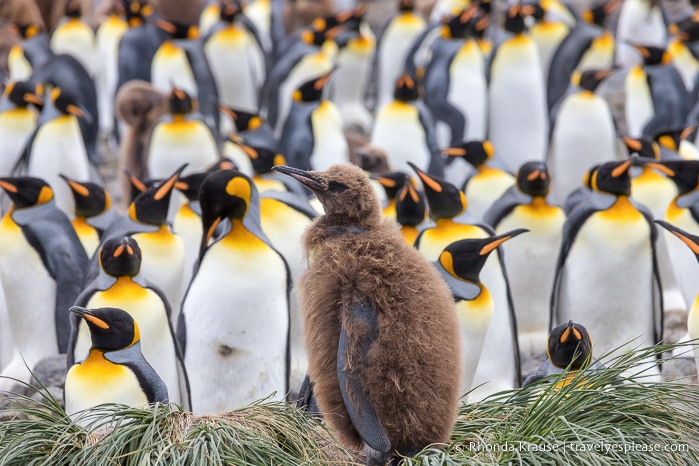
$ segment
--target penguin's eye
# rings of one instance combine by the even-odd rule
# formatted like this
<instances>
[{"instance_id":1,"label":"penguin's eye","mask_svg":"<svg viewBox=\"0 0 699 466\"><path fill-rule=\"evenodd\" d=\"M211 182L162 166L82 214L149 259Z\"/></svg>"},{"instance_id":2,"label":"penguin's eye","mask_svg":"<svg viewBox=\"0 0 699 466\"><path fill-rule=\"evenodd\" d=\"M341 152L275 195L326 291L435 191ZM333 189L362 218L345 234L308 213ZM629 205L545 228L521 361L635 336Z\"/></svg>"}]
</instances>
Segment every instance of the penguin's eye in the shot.
<instances>
[{"instance_id":1,"label":"penguin's eye","mask_svg":"<svg viewBox=\"0 0 699 466\"><path fill-rule=\"evenodd\" d=\"M349 188L348 187L348 186L342 183L333 180L329 182L327 190L330 192L341 192Z\"/></svg>"}]
</instances>

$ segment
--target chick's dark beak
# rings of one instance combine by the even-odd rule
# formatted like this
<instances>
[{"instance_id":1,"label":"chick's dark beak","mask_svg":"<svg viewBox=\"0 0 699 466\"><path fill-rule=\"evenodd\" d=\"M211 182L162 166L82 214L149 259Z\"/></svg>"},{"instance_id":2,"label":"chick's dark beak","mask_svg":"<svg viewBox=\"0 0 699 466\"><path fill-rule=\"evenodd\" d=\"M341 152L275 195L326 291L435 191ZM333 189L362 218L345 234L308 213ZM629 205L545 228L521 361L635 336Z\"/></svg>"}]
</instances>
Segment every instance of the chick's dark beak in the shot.
<instances>
[{"instance_id":1,"label":"chick's dark beak","mask_svg":"<svg viewBox=\"0 0 699 466\"><path fill-rule=\"evenodd\" d=\"M321 192L326 190L325 184L321 182L321 180L318 175L311 171L307 171L283 165L272 166L272 169L279 172L292 177L310 189L315 192Z\"/></svg>"}]
</instances>

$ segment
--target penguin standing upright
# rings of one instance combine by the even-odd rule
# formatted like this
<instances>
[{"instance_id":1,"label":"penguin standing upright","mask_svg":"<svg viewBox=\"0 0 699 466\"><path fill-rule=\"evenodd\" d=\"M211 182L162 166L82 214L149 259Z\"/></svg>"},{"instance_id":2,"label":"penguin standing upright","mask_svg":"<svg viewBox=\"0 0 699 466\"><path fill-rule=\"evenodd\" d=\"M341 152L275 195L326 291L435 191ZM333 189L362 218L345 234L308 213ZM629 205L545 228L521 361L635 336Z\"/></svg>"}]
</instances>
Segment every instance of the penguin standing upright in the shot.
<instances>
[{"instance_id":1,"label":"penguin standing upright","mask_svg":"<svg viewBox=\"0 0 699 466\"><path fill-rule=\"evenodd\" d=\"M463 183L463 188L468 204L468 211L476 220L482 220L483 216L490 206L508 189L515 184L515 179L511 173L493 166L488 162L492 162L495 152L493 145L488 140L473 140L442 150L444 154L451 157L459 157L472 166L474 170L467 176Z\"/></svg>"},{"instance_id":2,"label":"penguin standing upright","mask_svg":"<svg viewBox=\"0 0 699 466\"><path fill-rule=\"evenodd\" d=\"M551 111L567 91L574 72L582 72L588 69L611 69L614 63L615 40L613 34L606 26L607 17L621 4L621 0L611 0L592 8L583 10L580 19L570 31L557 48L550 61L547 82L547 91L548 107Z\"/></svg>"},{"instance_id":3,"label":"penguin standing upright","mask_svg":"<svg viewBox=\"0 0 699 466\"><path fill-rule=\"evenodd\" d=\"M167 177L183 164L187 164L184 175L206 170L220 158L216 137L210 128L203 120L201 114L197 112L198 104L185 90L174 86L170 91L168 102L169 106L168 114L162 118L153 126L145 155L148 177L158 179Z\"/></svg>"},{"instance_id":4,"label":"penguin standing upright","mask_svg":"<svg viewBox=\"0 0 699 466\"><path fill-rule=\"evenodd\" d=\"M204 51L217 87L219 102L225 105L251 112L259 110L259 95L266 76L265 55L258 38L241 22L243 7L238 0L230 2L222 2L220 9L219 22L215 23L204 38Z\"/></svg>"},{"instance_id":5,"label":"penguin standing upright","mask_svg":"<svg viewBox=\"0 0 699 466\"><path fill-rule=\"evenodd\" d=\"M194 173L187 176L179 177L174 187L188 199L180 205L172 220L172 231L182 239L185 250L185 258L183 268L183 287L187 287L193 274L198 254L198 250L203 234L203 230L201 222L201 207L199 201L199 191L204 179L210 174L208 171ZM174 321L172 325L176 326L178 322Z\"/></svg>"},{"instance_id":6,"label":"penguin standing upright","mask_svg":"<svg viewBox=\"0 0 699 466\"><path fill-rule=\"evenodd\" d=\"M516 320L510 293L505 267L499 252L497 257L487 263L482 270L481 280L487 284L494 301L494 313L485 338L484 346L473 386L477 387L469 394L469 400L474 401L501 390L512 389L520 384L521 372ZM480 239L493 236L493 230L485 224L477 223L460 223L455 217L462 217L468 204L463 191L439 178L433 177L413 166L422 183L427 202L429 215L434 225L423 228L413 244L428 260L435 261L446 247L454 241L470 238Z\"/></svg>"},{"instance_id":7,"label":"penguin standing upright","mask_svg":"<svg viewBox=\"0 0 699 466\"><path fill-rule=\"evenodd\" d=\"M633 44L641 43L646 45L662 47L666 44L667 36L667 30L661 4L658 0L624 0L621 5L618 15L615 36L617 45L616 50L615 64L623 68L627 69L639 63L640 59L634 50Z\"/></svg>"},{"instance_id":8,"label":"penguin standing upright","mask_svg":"<svg viewBox=\"0 0 699 466\"><path fill-rule=\"evenodd\" d=\"M100 274L86 286L76 299L75 305L92 309L99 308L119 308L130 314L139 326L143 354L166 384L170 401L189 407L187 379L180 349L175 339L175 334L170 321L171 307L162 291L148 282L140 275L141 251L136 240L128 236L113 238L104 243L99 249ZM78 316L73 315L71 337L67 355L68 367L88 356L90 346L88 322L81 322Z\"/></svg>"},{"instance_id":9,"label":"penguin standing upright","mask_svg":"<svg viewBox=\"0 0 699 466\"><path fill-rule=\"evenodd\" d=\"M279 142L279 146L289 164L295 167L306 170L314 169L323 170L334 164L349 162L349 149L347 139L343 130L343 120L338 108L329 98L323 98L323 91L331 74L327 74L321 77L309 80L299 87L293 95L293 102L283 126Z\"/></svg>"},{"instance_id":10,"label":"penguin standing upright","mask_svg":"<svg viewBox=\"0 0 699 466\"><path fill-rule=\"evenodd\" d=\"M621 355L635 347L652 346L662 339L662 297L658 274L655 249L656 230L650 213L645 207L636 205L631 199L630 160L622 162L608 162L601 165L593 175L591 183L592 189L607 196L589 196L578 204L569 214L564 225L563 238L556 271L551 301L551 327L570 320L584 322L595 337L596 349L603 354ZM653 354L638 366L645 381L659 380L659 371ZM634 367L630 373L638 373Z\"/></svg>"},{"instance_id":11,"label":"penguin standing upright","mask_svg":"<svg viewBox=\"0 0 699 466\"><path fill-rule=\"evenodd\" d=\"M260 204L257 191L249 177L232 170L219 170L205 179L200 192L204 236L200 245L199 265L184 298L177 332L182 346L190 383L193 412L215 414L239 408L266 396L281 400L288 394L289 349L289 292L291 284L288 268L284 258L271 246L260 225ZM230 220L230 229L211 244L217 226L225 219Z\"/></svg>"},{"instance_id":12,"label":"penguin standing upright","mask_svg":"<svg viewBox=\"0 0 699 466\"><path fill-rule=\"evenodd\" d=\"M121 309L111 308L87 309L74 306L69 310L83 319L87 324L90 331L92 343L89 354L86 359L70 367L66 375L64 391L65 412L75 421L89 424L89 419L81 419L80 412L107 403L118 403L141 409L150 403L167 403L169 399L166 385L141 353L140 333L139 326L129 314Z\"/></svg>"},{"instance_id":13,"label":"penguin standing upright","mask_svg":"<svg viewBox=\"0 0 699 466\"><path fill-rule=\"evenodd\" d=\"M402 74L395 83L394 100L380 108L376 114L369 143L385 151L391 170L408 172L410 168L408 162L413 163L421 169L435 176L443 176L444 166L436 139L434 124L430 112L420 98L420 91L416 82L409 74Z\"/></svg>"},{"instance_id":14,"label":"penguin standing upright","mask_svg":"<svg viewBox=\"0 0 699 466\"><path fill-rule=\"evenodd\" d=\"M588 168L595 164L621 159L617 152L617 141L615 124L611 108L607 100L595 92L601 82L610 75L610 70L595 70L573 73L573 84L578 89L562 98L552 121L549 151L547 155L547 164L552 176L550 181L551 195L555 202L562 203L571 191L579 184Z\"/></svg>"},{"instance_id":15,"label":"penguin standing upright","mask_svg":"<svg viewBox=\"0 0 699 466\"><path fill-rule=\"evenodd\" d=\"M325 214L317 219L305 234L304 247L309 260L309 269L304 276L300 289L309 362L309 373L321 413L345 446L363 447L369 465L383 464L391 458L414 455L427 445L448 442L454 423L459 399L460 361L459 338L451 293L435 269L401 238L396 226L381 218L380 205L368 178L360 168L341 164L324 171L305 171L286 166L274 169L294 177L314 192L324 207ZM395 352L396 342L407 337L411 342ZM420 377L410 377L418 367Z\"/></svg>"},{"instance_id":16,"label":"penguin standing upright","mask_svg":"<svg viewBox=\"0 0 699 466\"><path fill-rule=\"evenodd\" d=\"M660 225L679 239L690 249L693 254L695 259L699 262L699 237L689 233L675 226L661 220L657 220L654 222ZM690 340L695 340L699 338L699 293L696 298L691 302L688 313L687 322L688 336ZM699 346L694 345L693 348L695 359L695 363L697 367L697 373L699 373Z\"/></svg>"},{"instance_id":17,"label":"penguin standing upright","mask_svg":"<svg viewBox=\"0 0 699 466\"><path fill-rule=\"evenodd\" d=\"M16 350L12 360L5 368L0 375L28 382L31 378L30 370L43 358L66 352L70 331L68 309L80 292L87 268L88 258L66 214L56 207L52 191L49 185L40 179L28 177L0 178L0 186L12 201L12 205L0 222L0 280L4 289L9 319ZM0 390L9 389L15 381L0 377Z\"/></svg>"},{"instance_id":18,"label":"penguin standing upright","mask_svg":"<svg viewBox=\"0 0 699 466\"><path fill-rule=\"evenodd\" d=\"M537 46L527 32L525 20L533 11L532 5L516 3L507 10L505 21L505 29L514 35L497 46L490 61L488 138L494 145L503 161L510 170L514 170L526 161L533 160L544 161L546 155L548 130L547 102L544 77Z\"/></svg>"},{"instance_id":19,"label":"penguin standing upright","mask_svg":"<svg viewBox=\"0 0 699 466\"><path fill-rule=\"evenodd\" d=\"M660 131L683 126L691 109L691 97L685 86L680 74L671 62L671 56L664 47L634 44L634 46L643 58L642 62L632 67L628 72L624 82L625 99L624 104L624 113L628 136L637 137L643 135L651 137Z\"/></svg>"},{"instance_id":20,"label":"penguin standing upright","mask_svg":"<svg viewBox=\"0 0 699 466\"><path fill-rule=\"evenodd\" d=\"M461 340L462 369L461 386L461 393L465 394L471 389L479 362L485 338L494 310L494 302L486 284L480 281L480 272L491 252L510 239L528 230L518 229L501 235L477 239L473 238L454 241L443 250L435 264L450 288L454 298Z\"/></svg>"},{"instance_id":21,"label":"penguin standing upright","mask_svg":"<svg viewBox=\"0 0 699 466\"><path fill-rule=\"evenodd\" d=\"M96 71L95 66L96 53L95 34L93 29L84 21L81 4L81 0L68 0L65 4L65 16L57 25L51 34L50 46L54 53L59 54L69 54L76 58L90 75L94 76Z\"/></svg>"},{"instance_id":22,"label":"penguin standing upright","mask_svg":"<svg viewBox=\"0 0 699 466\"><path fill-rule=\"evenodd\" d=\"M415 12L415 5L413 0L399 0L398 14L389 20L383 29L378 39L376 47L376 99L375 108L379 108L393 100L393 95L396 81L403 72L405 61L408 51L415 40L427 26L427 22L419 13Z\"/></svg>"},{"instance_id":23,"label":"penguin standing upright","mask_svg":"<svg viewBox=\"0 0 699 466\"><path fill-rule=\"evenodd\" d=\"M43 101L36 91L35 86L25 81L11 82L6 84L0 104L0 138L3 142L0 148L0 176L10 176L23 151L24 146L35 130L39 114L36 109L29 107L33 105L38 107L43 105Z\"/></svg>"},{"instance_id":24,"label":"penguin standing upright","mask_svg":"<svg viewBox=\"0 0 699 466\"><path fill-rule=\"evenodd\" d=\"M414 245L421 228L427 217L427 210L424 195L418 190L411 180L407 180L396 194L395 199L395 220L400 226L401 235L408 245Z\"/></svg>"},{"instance_id":25,"label":"penguin standing upright","mask_svg":"<svg viewBox=\"0 0 699 466\"><path fill-rule=\"evenodd\" d=\"M511 188L490 207L484 216L484 221L495 229L496 233L501 234L516 228L525 228L530 232L517 241L516 247L509 248L509 244L503 245L504 255L504 263L506 267L517 319L518 340L523 358L539 358L544 352L544 345L549 329L549 316L547 311L551 294L557 259L562 239L562 230L566 215L562 208L549 202L547 198L551 181L551 176L544 162L527 162L520 167L516 175L516 186Z\"/></svg>"},{"instance_id":26,"label":"penguin standing upright","mask_svg":"<svg viewBox=\"0 0 699 466\"><path fill-rule=\"evenodd\" d=\"M26 145L17 169L17 173L40 178L46 181L54 191L57 206L71 216L74 211L74 199L70 189L58 176L63 174L74 179L97 181L93 165L91 165L77 119L86 117L84 110L78 106L76 96L55 87L51 92L50 101L44 107L36 129Z\"/></svg>"},{"instance_id":27,"label":"penguin standing upright","mask_svg":"<svg viewBox=\"0 0 699 466\"><path fill-rule=\"evenodd\" d=\"M102 231L116 219L116 213L112 208L111 196L103 187L91 182L80 182L63 175L58 175L67 183L73 193L75 208L71 222L84 248L88 258L92 258L99 245ZM97 224L95 224L87 219L98 219Z\"/></svg>"},{"instance_id":28,"label":"penguin standing upright","mask_svg":"<svg viewBox=\"0 0 699 466\"><path fill-rule=\"evenodd\" d=\"M443 19L441 36L432 41L430 48L430 59L424 71L423 84L425 91L425 104L429 107L437 125L438 135L442 134L438 125L444 124L448 130L448 138L437 138L440 145L456 145L468 139L483 139L486 134L487 112L487 86L484 55L471 33L475 22L479 20L481 12L475 4L459 14Z\"/></svg>"},{"instance_id":29,"label":"penguin standing upright","mask_svg":"<svg viewBox=\"0 0 699 466\"><path fill-rule=\"evenodd\" d=\"M571 14L568 18L558 17L556 7L562 3L555 0L543 0L539 2L531 4L534 9L533 17L534 21L529 30L529 33L536 45L539 53L541 68L546 83L548 80L550 65L553 56L558 48L569 32L571 28L577 21Z\"/></svg>"}]
</instances>

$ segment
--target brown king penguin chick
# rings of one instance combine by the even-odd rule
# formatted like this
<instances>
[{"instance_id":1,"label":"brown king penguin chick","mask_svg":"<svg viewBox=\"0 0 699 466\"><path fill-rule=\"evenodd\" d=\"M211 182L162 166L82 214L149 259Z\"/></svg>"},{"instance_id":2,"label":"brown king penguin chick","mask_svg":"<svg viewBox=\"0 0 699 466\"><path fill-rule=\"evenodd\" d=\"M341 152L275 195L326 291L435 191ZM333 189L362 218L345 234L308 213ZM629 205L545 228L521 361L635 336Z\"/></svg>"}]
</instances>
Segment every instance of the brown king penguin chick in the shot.
<instances>
[{"instance_id":1,"label":"brown king penguin chick","mask_svg":"<svg viewBox=\"0 0 699 466\"><path fill-rule=\"evenodd\" d=\"M455 421L459 402L460 361L458 328L451 292L432 264L403 240L395 222L382 219L380 204L367 176L360 168L349 164L333 165L325 171L305 171L286 166L274 166L275 170L293 177L313 191L324 208L325 214L317 218L304 234L304 245L308 260L308 269L299 283L300 301L304 317L305 340L309 362L309 373L320 410L326 422L337 434L342 443L349 447L363 447L367 457L367 465L381 465L398 456L413 456L429 444L448 443Z\"/></svg>"}]
</instances>

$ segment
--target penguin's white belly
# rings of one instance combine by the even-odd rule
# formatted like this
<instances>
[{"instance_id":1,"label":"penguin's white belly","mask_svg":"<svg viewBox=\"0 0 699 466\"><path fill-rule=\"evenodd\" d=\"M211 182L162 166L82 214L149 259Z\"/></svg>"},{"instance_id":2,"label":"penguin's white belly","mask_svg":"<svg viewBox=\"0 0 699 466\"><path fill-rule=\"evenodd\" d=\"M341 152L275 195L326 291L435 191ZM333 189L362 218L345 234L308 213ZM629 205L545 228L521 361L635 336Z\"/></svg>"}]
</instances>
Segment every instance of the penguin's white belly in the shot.
<instances>
[{"instance_id":1,"label":"penguin's white belly","mask_svg":"<svg viewBox=\"0 0 699 466\"><path fill-rule=\"evenodd\" d=\"M488 92L485 74L485 67L483 55L474 40L469 40L459 51L452 61L449 69L450 85L446 100L460 110L466 116L466 126L463 140L481 140L486 138L488 107Z\"/></svg>"},{"instance_id":2,"label":"penguin's white belly","mask_svg":"<svg viewBox=\"0 0 699 466\"><path fill-rule=\"evenodd\" d=\"M12 171L28 139L32 133L36 125L36 114L32 111L28 109L20 109L19 108L6 111L0 114L0 140L2 143L0 146L0 176L7 177L12 175Z\"/></svg>"},{"instance_id":3,"label":"penguin's white belly","mask_svg":"<svg viewBox=\"0 0 699 466\"><path fill-rule=\"evenodd\" d=\"M204 47L205 53L217 86L219 100L224 104L234 108L251 112L256 112L258 108L258 102L257 98L260 87L264 79L264 71L260 57L255 57L253 49L256 45L249 40L245 31L234 28L227 28L219 32L208 41Z\"/></svg>"},{"instance_id":4,"label":"penguin's white belly","mask_svg":"<svg viewBox=\"0 0 699 466\"><path fill-rule=\"evenodd\" d=\"M588 219L577 235L565 263L560 287L558 323L574 320L586 326L593 338L595 354L600 355L619 347L613 354L619 355L635 347L653 345L653 313L651 248L649 227L643 218L633 223L625 222L605 221L598 213Z\"/></svg>"},{"instance_id":5,"label":"penguin's white belly","mask_svg":"<svg viewBox=\"0 0 699 466\"><path fill-rule=\"evenodd\" d=\"M31 376L27 368L32 369L41 359L58 354L54 313L56 296L56 283L45 268L38 253L29 245L19 227L5 217L0 224L0 277L5 296L8 320L16 348L12 361L5 367L0 375L29 381ZM9 389L16 381L0 378L0 390Z\"/></svg>"},{"instance_id":6,"label":"penguin's white belly","mask_svg":"<svg viewBox=\"0 0 699 466\"><path fill-rule=\"evenodd\" d=\"M172 336L166 311L161 300L153 291L144 289L137 285L131 285L124 293L109 291L95 293L88 302L86 307L92 309L104 307L112 307L122 309L129 313L138 324L141 336L141 349L145 358L165 383L168 391L169 401L181 404L182 398L180 394L175 345ZM86 323L81 320L74 354L76 361L82 361L87 355L91 346L90 333Z\"/></svg>"},{"instance_id":7,"label":"penguin's white belly","mask_svg":"<svg viewBox=\"0 0 699 466\"><path fill-rule=\"evenodd\" d=\"M193 412L215 414L246 406L256 400L275 393L274 399L284 400L286 383L286 351L288 326L287 277L283 259L269 249L263 256L258 246L248 251L224 246L219 242L212 246L205 256L198 273L193 280L183 306L187 339L185 363L189 375ZM222 287L222 279L227 285Z\"/></svg>"},{"instance_id":8,"label":"penguin's white belly","mask_svg":"<svg viewBox=\"0 0 699 466\"><path fill-rule=\"evenodd\" d=\"M184 244L181 238L174 234L165 234L161 232L153 233L139 233L131 236L139 243L142 253L141 273L146 280L160 288L167 298L172 310L171 321L176 324L179 313L183 290L184 261L185 257Z\"/></svg>"},{"instance_id":9,"label":"penguin's white belly","mask_svg":"<svg viewBox=\"0 0 699 466\"><path fill-rule=\"evenodd\" d=\"M499 223L496 232L501 234L516 228L524 228L530 231L519 237L515 244L504 244L505 263L517 320L520 347L523 357L534 354L539 356L545 353L545 348L549 327L549 303L562 236L562 227L566 216L560 208L548 207L545 212L533 210L530 206L519 206Z\"/></svg>"},{"instance_id":10,"label":"penguin's white belly","mask_svg":"<svg viewBox=\"0 0 699 466\"><path fill-rule=\"evenodd\" d=\"M536 44L540 59L542 73L546 78L549 72L550 62L559 45L569 32L569 27L563 21L546 21L548 22L538 23L529 30L532 38Z\"/></svg>"},{"instance_id":11,"label":"penguin's white belly","mask_svg":"<svg viewBox=\"0 0 699 466\"><path fill-rule=\"evenodd\" d=\"M494 59L491 70L491 78L489 90L489 125L490 139L502 159L511 170L517 170L525 161L532 160L544 161L547 147L548 119L544 82L537 50L533 42L528 42L518 46L501 46Z\"/></svg>"},{"instance_id":12,"label":"penguin's white belly","mask_svg":"<svg viewBox=\"0 0 699 466\"><path fill-rule=\"evenodd\" d=\"M310 163L314 170L325 170L335 164L348 163L349 159L349 150L347 140L344 134L342 117L336 106L330 101L324 101L319 106L311 115L311 122L313 130L313 150L310 156Z\"/></svg>"},{"instance_id":13,"label":"penguin's white belly","mask_svg":"<svg viewBox=\"0 0 699 466\"><path fill-rule=\"evenodd\" d=\"M68 20L66 23L59 25L52 35L50 43L51 48L55 54L67 54L76 58L90 75L94 75L95 71L95 38L93 30L86 24L78 20Z\"/></svg>"},{"instance_id":14,"label":"penguin's white belly","mask_svg":"<svg viewBox=\"0 0 699 466\"><path fill-rule=\"evenodd\" d=\"M493 302L489 294L484 299L479 296L476 300L470 301L460 301L456 303L456 310L461 340L462 364L462 368L461 395L471 389L473 380L477 369L481 354L486 333L489 327L493 312Z\"/></svg>"},{"instance_id":15,"label":"penguin's white belly","mask_svg":"<svg viewBox=\"0 0 699 466\"><path fill-rule=\"evenodd\" d=\"M38 130L34 138L28 165L28 175L44 179L53 189L56 203L58 207L71 217L74 215L74 199L69 185L58 176L62 174L79 181L90 181L90 172L87 154L78 123L76 118L71 115L63 115L42 125Z\"/></svg>"},{"instance_id":16,"label":"penguin's white belly","mask_svg":"<svg viewBox=\"0 0 699 466\"><path fill-rule=\"evenodd\" d=\"M692 251L681 241L671 233L663 229L663 234L667 248L669 260L673 267L678 284L686 303L693 303L699 291L699 283L696 278L697 261ZM688 233L695 235L699 235L699 227L696 222L692 217L688 210L683 209L679 216L665 217L666 221L682 229Z\"/></svg>"},{"instance_id":17,"label":"penguin's white belly","mask_svg":"<svg viewBox=\"0 0 699 466\"><path fill-rule=\"evenodd\" d=\"M99 26L95 37L97 53L96 59L97 61L96 78L95 82L96 88L100 128L102 132L107 133L111 132L113 128L115 91L118 78L118 48L121 38L128 28L127 23L121 19L110 17Z\"/></svg>"},{"instance_id":18,"label":"penguin's white belly","mask_svg":"<svg viewBox=\"0 0 699 466\"><path fill-rule=\"evenodd\" d=\"M80 411L93 408L103 403L116 403L136 407L143 407L148 404L148 400L135 374L127 366L117 365L106 361L96 366L90 365L75 365L67 372L65 387L66 413L72 417Z\"/></svg>"},{"instance_id":19,"label":"penguin's white belly","mask_svg":"<svg viewBox=\"0 0 699 466\"><path fill-rule=\"evenodd\" d=\"M331 84L331 99L337 106L343 118L343 126L349 128L358 127L367 134L371 131L372 117L364 103L364 99L370 75L373 52L375 48L373 39L359 39L357 46L350 43L349 48L340 53L337 61L338 69L334 74Z\"/></svg>"},{"instance_id":20,"label":"penguin's white belly","mask_svg":"<svg viewBox=\"0 0 699 466\"><path fill-rule=\"evenodd\" d=\"M592 94L572 94L564 100L557 115L556 122L552 136L548 164L551 175L551 193L558 204L562 203L568 194L582 184L585 173L594 164L616 160L616 136L614 123L610 110L605 100Z\"/></svg>"},{"instance_id":21,"label":"penguin's white belly","mask_svg":"<svg viewBox=\"0 0 699 466\"><path fill-rule=\"evenodd\" d=\"M426 25L423 19L414 14L404 20L398 18L389 25L382 35L378 50L378 86L376 106L377 109L392 100L396 82L398 78L403 71L407 54L418 35L423 31Z\"/></svg>"},{"instance_id":22,"label":"penguin's white belly","mask_svg":"<svg viewBox=\"0 0 699 466\"><path fill-rule=\"evenodd\" d=\"M514 176L504 173L496 174L482 176L476 175L470 179L464 190L468 205L468 212L472 214L476 219L481 220L484 214L497 199L508 189L515 184Z\"/></svg>"},{"instance_id":23,"label":"penguin's white belly","mask_svg":"<svg viewBox=\"0 0 699 466\"><path fill-rule=\"evenodd\" d=\"M608 69L612 67L614 62L614 49L615 43L614 38L611 33L605 33L594 39L587 51L585 51L578 64L575 71L582 71L594 69Z\"/></svg>"},{"instance_id":24,"label":"penguin's white belly","mask_svg":"<svg viewBox=\"0 0 699 466\"><path fill-rule=\"evenodd\" d=\"M162 92L167 93L171 92L173 85L182 89L193 97L197 96L197 86L196 81L187 57L185 51L169 41L162 45L155 54L151 63L151 82L154 88Z\"/></svg>"},{"instance_id":25,"label":"penguin's white belly","mask_svg":"<svg viewBox=\"0 0 699 466\"><path fill-rule=\"evenodd\" d=\"M10 362L14 354L15 346L10 325L4 290L0 284L0 374Z\"/></svg>"},{"instance_id":26,"label":"penguin's white belly","mask_svg":"<svg viewBox=\"0 0 699 466\"><path fill-rule=\"evenodd\" d=\"M7 58L9 74L9 80L14 81L26 81L31 77L33 70L32 66L29 62L24 54L22 47L18 44L15 44L10 50Z\"/></svg>"},{"instance_id":27,"label":"penguin's white belly","mask_svg":"<svg viewBox=\"0 0 699 466\"><path fill-rule=\"evenodd\" d=\"M646 73L640 68L634 66L629 72L625 81L624 87L626 99L625 100L625 117L627 128L627 132L630 137L641 137L644 127L653 116L655 112L649 86L646 79Z\"/></svg>"},{"instance_id":28,"label":"penguin's white belly","mask_svg":"<svg viewBox=\"0 0 699 466\"><path fill-rule=\"evenodd\" d=\"M699 70L699 62L692 54L688 47L678 40L673 40L668 46L668 51L672 57L672 62L682 77L687 90L691 92L694 87L694 80Z\"/></svg>"},{"instance_id":29,"label":"penguin's white belly","mask_svg":"<svg viewBox=\"0 0 699 466\"><path fill-rule=\"evenodd\" d=\"M689 312L688 317L687 323L689 339L694 340L699 339L699 296L694 302ZM697 371L699 374L699 344L695 344L694 347L695 364L697 365Z\"/></svg>"},{"instance_id":30,"label":"penguin's white belly","mask_svg":"<svg viewBox=\"0 0 699 466\"><path fill-rule=\"evenodd\" d=\"M270 0L254 0L247 4L244 10L244 14L255 26L259 34L261 44L264 50L271 53L272 44L271 33L271 19L272 15L271 8L271 4Z\"/></svg>"},{"instance_id":31,"label":"penguin's white belly","mask_svg":"<svg viewBox=\"0 0 699 466\"><path fill-rule=\"evenodd\" d=\"M204 123L195 120L164 122L155 127L148 147L147 164L149 177L163 179L169 177L181 166L186 163L188 164L181 175L185 176L189 174L206 170L218 160L218 151L215 140L211 132Z\"/></svg>"},{"instance_id":32,"label":"penguin's white belly","mask_svg":"<svg viewBox=\"0 0 699 466\"><path fill-rule=\"evenodd\" d=\"M650 9L650 2L642 0L634 0L622 3L619 14L616 31L617 54L616 63L623 67L629 67L641 62L641 57L633 46L628 44L641 44L649 46L664 46L667 34L667 29L660 7Z\"/></svg>"},{"instance_id":33,"label":"penguin's white belly","mask_svg":"<svg viewBox=\"0 0 699 466\"><path fill-rule=\"evenodd\" d=\"M186 289L192 276L194 264L198 258L198 254L203 234L203 229L200 216L193 211L187 206L183 206L175 217L173 223L173 232L181 238L183 242L185 251L185 259L183 267L183 289ZM176 326L177 322L173 321L173 326Z\"/></svg>"},{"instance_id":34,"label":"penguin's white belly","mask_svg":"<svg viewBox=\"0 0 699 466\"><path fill-rule=\"evenodd\" d=\"M401 104L391 103L380 110L375 120L370 143L382 149L386 152L390 168L395 171L403 171L410 174L413 169L406 163L410 161L423 171L428 171L431 156L425 142L426 134L419 121L417 108L407 104Z\"/></svg>"}]
</instances>

